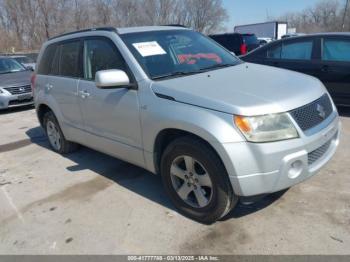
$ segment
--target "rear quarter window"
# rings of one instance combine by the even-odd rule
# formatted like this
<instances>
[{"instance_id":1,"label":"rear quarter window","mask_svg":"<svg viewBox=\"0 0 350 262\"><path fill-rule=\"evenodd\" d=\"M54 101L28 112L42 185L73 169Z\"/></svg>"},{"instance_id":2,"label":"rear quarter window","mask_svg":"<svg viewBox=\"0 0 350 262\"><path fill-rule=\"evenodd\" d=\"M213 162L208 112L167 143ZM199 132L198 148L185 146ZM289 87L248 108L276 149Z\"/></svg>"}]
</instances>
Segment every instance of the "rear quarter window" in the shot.
<instances>
[{"instance_id":1,"label":"rear quarter window","mask_svg":"<svg viewBox=\"0 0 350 262\"><path fill-rule=\"evenodd\" d=\"M38 74L46 75L50 74L51 65L56 51L57 46L55 45L50 45L45 48L45 49L41 59L39 63L38 70Z\"/></svg>"}]
</instances>

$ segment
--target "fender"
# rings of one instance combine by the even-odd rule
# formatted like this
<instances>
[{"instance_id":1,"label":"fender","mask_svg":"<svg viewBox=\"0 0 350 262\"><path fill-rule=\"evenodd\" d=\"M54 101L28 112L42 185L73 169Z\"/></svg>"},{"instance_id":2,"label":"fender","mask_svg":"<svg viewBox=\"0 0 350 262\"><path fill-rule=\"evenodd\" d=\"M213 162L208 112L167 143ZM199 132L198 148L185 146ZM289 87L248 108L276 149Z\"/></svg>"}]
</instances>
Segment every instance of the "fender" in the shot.
<instances>
[{"instance_id":1,"label":"fender","mask_svg":"<svg viewBox=\"0 0 350 262\"><path fill-rule=\"evenodd\" d=\"M222 144L229 143L237 143L245 141L239 130L235 126L233 122L233 116L229 114L182 103L158 97L154 94L156 101L152 101L147 108L143 107L141 111L141 119L143 131L143 144L147 169L154 173L156 169L154 161L154 148L157 137L163 130L170 129L174 129L187 132L195 135L208 142L216 151L223 161L228 171L234 172L232 164L229 164L228 157Z\"/></svg>"}]
</instances>

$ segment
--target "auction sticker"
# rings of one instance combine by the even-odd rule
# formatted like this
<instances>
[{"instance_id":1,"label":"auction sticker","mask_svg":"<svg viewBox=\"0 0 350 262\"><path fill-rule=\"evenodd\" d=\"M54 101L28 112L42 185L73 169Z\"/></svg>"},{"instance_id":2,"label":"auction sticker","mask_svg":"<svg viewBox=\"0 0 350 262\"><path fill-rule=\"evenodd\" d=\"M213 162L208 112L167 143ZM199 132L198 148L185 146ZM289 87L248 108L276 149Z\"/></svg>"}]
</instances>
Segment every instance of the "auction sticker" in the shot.
<instances>
[{"instance_id":1,"label":"auction sticker","mask_svg":"<svg viewBox=\"0 0 350 262\"><path fill-rule=\"evenodd\" d=\"M166 53L162 47L155 41L151 41L153 42L145 42L137 43L133 43L133 45L137 50L143 57L159 55L163 55L166 54Z\"/></svg>"}]
</instances>

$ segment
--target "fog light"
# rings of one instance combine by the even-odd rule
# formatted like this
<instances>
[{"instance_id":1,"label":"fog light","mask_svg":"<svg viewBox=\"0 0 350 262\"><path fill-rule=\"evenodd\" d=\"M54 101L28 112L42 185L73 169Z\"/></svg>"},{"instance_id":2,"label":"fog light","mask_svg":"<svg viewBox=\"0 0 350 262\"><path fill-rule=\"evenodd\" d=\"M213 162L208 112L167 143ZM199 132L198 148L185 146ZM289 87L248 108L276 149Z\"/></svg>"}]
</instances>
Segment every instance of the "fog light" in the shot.
<instances>
[{"instance_id":1,"label":"fog light","mask_svg":"<svg viewBox=\"0 0 350 262\"><path fill-rule=\"evenodd\" d=\"M296 178L302 173L303 169L303 162L299 160L296 161L292 163L288 172L288 176L290 179L294 179Z\"/></svg>"}]
</instances>

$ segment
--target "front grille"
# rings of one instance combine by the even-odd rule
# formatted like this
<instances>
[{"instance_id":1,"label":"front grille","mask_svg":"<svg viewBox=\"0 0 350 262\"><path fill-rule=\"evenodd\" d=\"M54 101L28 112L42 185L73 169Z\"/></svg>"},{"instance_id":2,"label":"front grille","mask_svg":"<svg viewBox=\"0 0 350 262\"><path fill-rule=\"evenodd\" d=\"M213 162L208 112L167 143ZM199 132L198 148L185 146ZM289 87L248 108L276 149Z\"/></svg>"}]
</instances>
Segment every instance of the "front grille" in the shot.
<instances>
[{"instance_id":1,"label":"front grille","mask_svg":"<svg viewBox=\"0 0 350 262\"><path fill-rule=\"evenodd\" d=\"M311 165L313 164L323 156L328 150L331 144L332 140L332 139L320 147L308 154L308 164Z\"/></svg>"},{"instance_id":2,"label":"front grille","mask_svg":"<svg viewBox=\"0 0 350 262\"><path fill-rule=\"evenodd\" d=\"M324 93L324 95L315 101L311 103L296 109L290 112L292 116L302 130L305 131L310 129L316 126L322 122L331 115L333 109L332 104L328 95Z\"/></svg>"},{"instance_id":3,"label":"front grille","mask_svg":"<svg viewBox=\"0 0 350 262\"><path fill-rule=\"evenodd\" d=\"M6 90L12 94L12 95L16 95L20 94L29 93L31 92L31 87L30 85L27 85L23 86L9 87L3 88Z\"/></svg>"}]
</instances>

